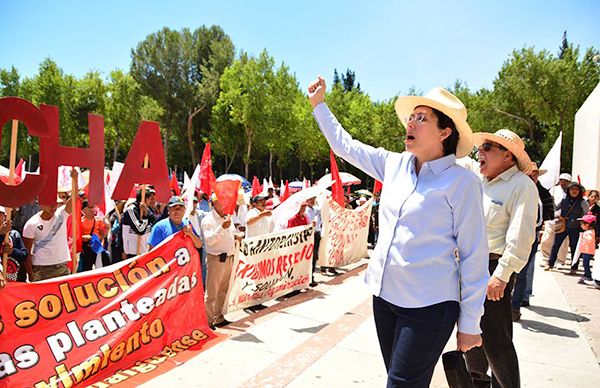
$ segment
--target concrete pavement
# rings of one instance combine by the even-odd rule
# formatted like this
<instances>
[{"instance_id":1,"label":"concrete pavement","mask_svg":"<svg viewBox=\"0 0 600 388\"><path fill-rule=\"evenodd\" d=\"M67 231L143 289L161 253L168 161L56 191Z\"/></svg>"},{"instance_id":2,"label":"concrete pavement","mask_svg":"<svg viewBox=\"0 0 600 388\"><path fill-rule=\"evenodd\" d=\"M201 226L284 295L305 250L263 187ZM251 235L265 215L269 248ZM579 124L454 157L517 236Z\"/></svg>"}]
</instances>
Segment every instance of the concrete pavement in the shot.
<instances>
[{"instance_id":1,"label":"concrete pavement","mask_svg":"<svg viewBox=\"0 0 600 388\"><path fill-rule=\"evenodd\" d=\"M335 278L317 275L318 286L293 297L267 303L267 309L250 315L240 310L226 317L236 322L218 331L230 337L174 369L144 384L143 387L163 387L167 386L190 387L385 387L386 374L379 350L371 309L371 298L362 282L368 259L346 268L347 272ZM595 387L600 385L600 367L590 344L600 343L600 335L586 311L579 311L570 299L576 292L585 292L583 296L575 295L577 302L582 299L600 313L600 291L576 284L577 279L557 272L544 272L537 266L534 281L534 296L531 300L532 307L522 309L522 320L514 325L515 343L519 357L523 387ZM431 387L447 387L441 362L436 367ZM446 347L449 351L455 348L454 334ZM570 281L566 290L561 284ZM587 324L587 330L582 329L582 324Z\"/></svg>"}]
</instances>

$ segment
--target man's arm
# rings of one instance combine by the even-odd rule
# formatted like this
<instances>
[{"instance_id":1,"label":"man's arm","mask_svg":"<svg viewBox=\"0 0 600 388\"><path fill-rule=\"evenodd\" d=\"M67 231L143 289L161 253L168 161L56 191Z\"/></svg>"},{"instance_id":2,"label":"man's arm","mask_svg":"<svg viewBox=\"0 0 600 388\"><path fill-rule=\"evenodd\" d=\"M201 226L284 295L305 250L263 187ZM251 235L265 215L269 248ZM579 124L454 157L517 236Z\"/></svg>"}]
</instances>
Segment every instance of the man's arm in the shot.
<instances>
[{"instance_id":1,"label":"man's arm","mask_svg":"<svg viewBox=\"0 0 600 388\"><path fill-rule=\"evenodd\" d=\"M25 263L25 269L28 275L29 281L33 281L33 271L32 266L31 255L33 243L34 240L29 238L23 237L23 241L26 249L28 253L25 260L24 265Z\"/></svg>"},{"instance_id":2,"label":"man's arm","mask_svg":"<svg viewBox=\"0 0 600 388\"><path fill-rule=\"evenodd\" d=\"M492 276L506 284L510 280L510 276L515 272L520 272L527 262L533 241L535 237L535 227L537 219L538 194L535 185L529 180L515 188L515 192L506 205L510 215L510 219L506 235L506 247ZM500 298L504 294L494 295ZM488 289L488 297L490 296Z\"/></svg>"},{"instance_id":3,"label":"man's arm","mask_svg":"<svg viewBox=\"0 0 600 388\"><path fill-rule=\"evenodd\" d=\"M262 218L273 215L271 214L273 213L269 210L266 210L261 212L255 216L250 217L246 219L246 223L247 225L251 225L257 222Z\"/></svg>"}]
</instances>

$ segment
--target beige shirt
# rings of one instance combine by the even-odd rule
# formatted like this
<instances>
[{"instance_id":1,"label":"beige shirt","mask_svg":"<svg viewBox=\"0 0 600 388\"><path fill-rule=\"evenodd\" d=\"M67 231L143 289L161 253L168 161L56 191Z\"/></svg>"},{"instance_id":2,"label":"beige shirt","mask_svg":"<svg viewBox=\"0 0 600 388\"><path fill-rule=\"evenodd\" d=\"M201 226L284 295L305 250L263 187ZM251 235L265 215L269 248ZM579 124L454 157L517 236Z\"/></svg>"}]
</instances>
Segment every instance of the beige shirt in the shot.
<instances>
[{"instance_id":1,"label":"beige shirt","mask_svg":"<svg viewBox=\"0 0 600 388\"><path fill-rule=\"evenodd\" d=\"M501 255L498 266L492 275L508 283L513 272L520 272L527 262L535 236L535 230L538 212L538 205L539 195L536 187L532 180L515 166L505 171L494 179L490 181L479 173L479 163L468 157L457 160L460 165L478 174L482 180L483 190L483 203L490 254L495 253Z\"/></svg>"},{"instance_id":2,"label":"beige shirt","mask_svg":"<svg viewBox=\"0 0 600 388\"><path fill-rule=\"evenodd\" d=\"M226 219L222 217L213 209L202 219L201 226L204 236L206 253L212 255L218 255L222 253L226 253L229 255L233 255L235 251L235 228L232 221L229 228L225 229L221 226Z\"/></svg>"},{"instance_id":3,"label":"beige shirt","mask_svg":"<svg viewBox=\"0 0 600 388\"><path fill-rule=\"evenodd\" d=\"M498 266L492 275L508 283L513 272L520 272L527 262L535 236L538 200L538 194L536 186L528 176L513 166L492 180L482 177L483 191L483 204L490 252L501 255Z\"/></svg>"}]
</instances>

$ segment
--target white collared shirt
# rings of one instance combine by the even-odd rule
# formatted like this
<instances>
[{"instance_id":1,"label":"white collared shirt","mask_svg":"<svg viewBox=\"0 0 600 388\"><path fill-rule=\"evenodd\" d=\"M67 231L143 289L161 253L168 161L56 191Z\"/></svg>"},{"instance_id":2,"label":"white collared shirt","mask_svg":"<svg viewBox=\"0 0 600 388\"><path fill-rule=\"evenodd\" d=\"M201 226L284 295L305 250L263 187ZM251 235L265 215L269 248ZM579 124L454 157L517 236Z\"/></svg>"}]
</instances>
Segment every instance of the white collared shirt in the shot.
<instances>
[{"instance_id":1,"label":"white collared shirt","mask_svg":"<svg viewBox=\"0 0 600 388\"><path fill-rule=\"evenodd\" d=\"M481 332L479 325L489 276L488 269L488 250L483 212L481 183L477 176L456 164L454 154L424 163L417 177L414 155L408 152L396 153L364 144L351 138L324 103L316 106L313 114L334 152L374 178L383 182L379 212L379 239L370 260L365 282L372 293L395 305L410 308L424 307L446 301L457 301L461 304L457 330L463 333L476 334ZM460 256L460 263L455 259L455 250Z\"/></svg>"},{"instance_id":2,"label":"white collared shirt","mask_svg":"<svg viewBox=\"0 0 600 388\"><path fill-rule=\"evenodd\" d=\"M204 237L206 253L212 255L218 255L222 253L226 253L229 255L233 255L235 251L235 228L232 221L229 228L225 229L221 226L226 219L222 217L213 209L202 219L201 226Z\"/></svg>"}]
</instances>

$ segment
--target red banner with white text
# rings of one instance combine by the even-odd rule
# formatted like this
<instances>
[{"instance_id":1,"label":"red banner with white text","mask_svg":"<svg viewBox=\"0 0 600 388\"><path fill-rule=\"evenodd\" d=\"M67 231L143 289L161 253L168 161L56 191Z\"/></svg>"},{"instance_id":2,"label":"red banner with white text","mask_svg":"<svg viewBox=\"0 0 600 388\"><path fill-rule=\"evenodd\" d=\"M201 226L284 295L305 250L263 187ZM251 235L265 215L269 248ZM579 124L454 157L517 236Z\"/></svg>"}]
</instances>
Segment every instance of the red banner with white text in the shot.
<instances>
[{"instance_id":1,"label":"red banner with white text","mask_svg":"<svg viewBox=\"0 0 600 388\"><path fill-rule=\"evenodd\" d=\"M0 387L68 387L92 385L102 387L115 385L134 386L177 365L182 359L215 343L217 336L208 328L205 309L199 256L190 239L180 232L147 254L90 272L33 283L10 283L0 294Z\"/></svg>"}]
</instances>

